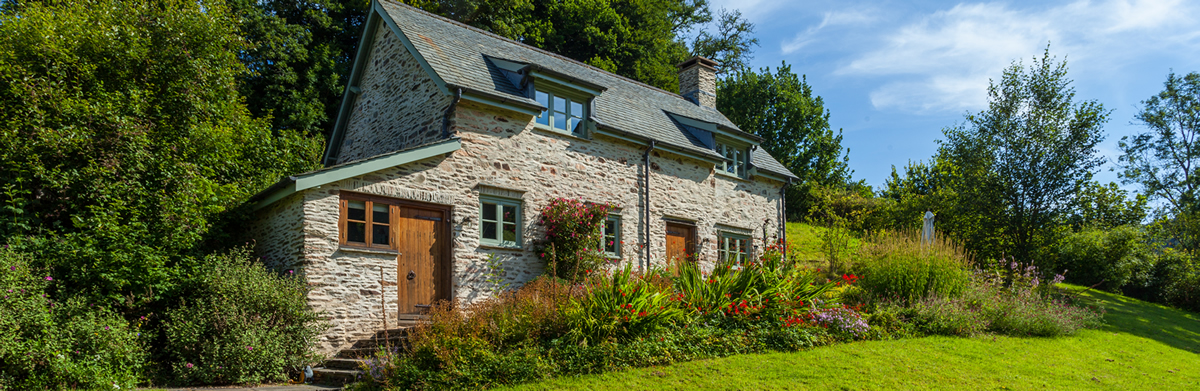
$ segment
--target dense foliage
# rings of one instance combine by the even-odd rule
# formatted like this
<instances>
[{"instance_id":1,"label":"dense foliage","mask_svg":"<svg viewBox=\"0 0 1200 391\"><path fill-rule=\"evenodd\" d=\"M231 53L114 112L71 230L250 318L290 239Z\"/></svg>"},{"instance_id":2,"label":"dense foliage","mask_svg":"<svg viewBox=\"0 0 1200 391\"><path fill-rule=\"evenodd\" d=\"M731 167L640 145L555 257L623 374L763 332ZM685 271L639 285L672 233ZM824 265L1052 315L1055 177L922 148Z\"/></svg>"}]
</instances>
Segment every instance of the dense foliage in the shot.
<instances>
[{"instance_id":1,"label":"dense foliage","mask_svg":"<svg viewBox=\"0 0 1200 391\"><path fill-rule=\"evenodd\" d=\"M295 131L271 131L266 122L250 117L237 90L239 77L246 71L236 57L244 44L221 3L89 1L50 4L28 3L0 16L0 179L5 183L5 224L0 229L0 242L24 235L43 236L23 243L41 253L35 260L70 284L61 289L111 301L133 299L132 305L139 306L170 292L177 277L204 242L224 235L222 215L282 175L312 168L321 144Z\"/></svg>"},{"instance_id":2,"label":"dense foliage","mask_svg":"<svg viewBox=\"0 0 1200 391\"><path fill-rule=\"evenodd\" d=\"M208 255L194 276L183 284L179 302L162 314L161 329L155 352L161 376L170 382L180 384L246 384L287 381L287 373L315 361L312 351L322 330L322 322L308 307L305 281L290 273L280 275L257 264L246 249L237 249L227 254Z\"/></svg>"},{"instance_id":3,"label":"dense foliage","mask_svg":"<svg viewBox=\"0 0 1200 391\"><path fill-rule=\"evenodd\" d=\"M44 270L33 266L29 255L6 248L0 250L0 315L0 390L71 389L101 389L132 388L144 379L143 369L146 364L146 355L138 328L143 324L139 321L131 325L111 310L78 297L56 299L53 294L65 282Z\"/></svg>"}]
</instances>

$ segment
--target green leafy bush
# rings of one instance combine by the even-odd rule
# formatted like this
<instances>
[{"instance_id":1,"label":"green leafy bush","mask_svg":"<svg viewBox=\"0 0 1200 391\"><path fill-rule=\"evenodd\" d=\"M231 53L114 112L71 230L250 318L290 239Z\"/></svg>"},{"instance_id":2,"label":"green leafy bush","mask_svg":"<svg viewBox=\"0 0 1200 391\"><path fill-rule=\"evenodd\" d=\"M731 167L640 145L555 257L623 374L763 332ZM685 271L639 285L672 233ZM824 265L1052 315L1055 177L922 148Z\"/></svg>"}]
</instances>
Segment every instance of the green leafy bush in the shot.
<instances>
[{"instance_id":1,"label":"green leafy bush","mask_svg":"<svg viewBox=\"0 0 1200 391\"><path fill-rule=\"evenodd\" d=\"M1153 278L1151 284L1154 300L1163 303L1196 312L1200 312L1200 267L1194 257L1182 252L1167 248L1158 256L1158 260L1153 269Z\"/></svg>"},{"instance_id":2,"label":"green leafy bush","mask_svg":"<svg viewBox=\"0 0 1200 391\"><path fill-rule=\"evenodd\" d=\"M145 357L137 329L129 327L125 321L108 309L88 303L77 297L61 301L52 299L48 294L58 289L64 281L30 266L30 256L6 248L0 250L0 306L0 390L69 389L97 389L132 388L141 380Z\"/></svg>"},{"instance_id":3,"label":"green leafy bush","mask_svg":"<svg viewBox=\"0 0 1200 391\"><path fill-rule=\"evenodd\" d=\"M871 243L860 256L855 266L859 279L859 287L876 298L894 300L915 301L928 297L955 297L965 289L970 279L970 258L961 247L941 237L936 238L932 243L922 244L916 231L880 234L870 239Z\"/></svg>"},{"instance_id":4,"label":"green leafy bush","mask_svg":"<svg viewBox=\"0 0 1200 391\"><path fill-rule=\"evenodd\" d=\"M612 340L623 341L659 330L683 319L684 313L673 300L669 286L656 286L638 273L632 272L632 263L627 263L623 269L591 276L585 283L583 291L563 312L570 329L564 337L570 341L584 344Z\"/></svg>"},{"instance_id":5,"label":"green leafy bush","mask_svg":"<svg viewBox=\"0 0 1200 391\"><path fill-rule=\"evenodd\" d=\"M238 213L226 213L281 176L316 168L322 142L290 129L270 130L267 120L251 118L237 89L247 69L237 58L246 48L235 18L220 1L82 0L20 3L0 13L0 159L0 182L5 184L5 222L0 225L0 243L22 236L44 235L46 240L27 242L38 254L33 261L73 283L60 291L133 306L124 313L148 312L154 301L171 296L179 275L209 243L219 246L234 230L214 229L238 218Z\"/></svg>"},{"instance_id":6,"label":"green leafy bush","mask_svg":"<svg viewBox=\"0 0 1200 391\"><path fill-rule=\"evenodd\" d=\"M1059 267L1067 270L1066 277L1068 281L1082 285L1091 286L1099 284L1099 288L1107 291L1120 293L1122 287L1130 282L1136 266L1147 256L1142 248L1143 235L1136 228L1129 226L1122 226L1110 229L1090 229L1067 236L1059 248Z\"/></svg>"},{"instance_id":7,"label":"green leafy bush","mask_svg":"<svg viewBox=\"0 0 1200 391\"><path fill-rule=\"evenodd\" d=\"M252 260L246 248L233 250L229 254L208 256L193 278L185 283L182 302L164 313L161 326L161 351L159 355L162 374L171 382L183 384L227 384L256 383L285 380L287 372L319 360L311 354L323 325L318 315L308 307L303 279L288 275L277 275Z\"/></svg>"}]
</instances>

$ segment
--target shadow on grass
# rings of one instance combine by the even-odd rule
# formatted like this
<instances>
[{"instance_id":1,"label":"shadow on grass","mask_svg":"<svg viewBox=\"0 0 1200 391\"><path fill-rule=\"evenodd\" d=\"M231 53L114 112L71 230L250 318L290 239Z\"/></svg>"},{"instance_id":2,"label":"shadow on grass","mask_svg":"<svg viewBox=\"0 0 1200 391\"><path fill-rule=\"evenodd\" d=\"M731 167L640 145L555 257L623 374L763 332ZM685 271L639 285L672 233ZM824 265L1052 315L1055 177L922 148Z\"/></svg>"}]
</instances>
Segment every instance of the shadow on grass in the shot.
<instances>
[{"instance_id":1,"label":"shadow on grass","mask_svg":"<svg viewBox=\"0 0 1200 391\"><path fill-rule=\"evenodd\" d=\"M1200 314L1193 313L1135 299L1095 290L1091 290L1080 295L1084 298L1104 307L1107 312L1104 317L1105 325L1100 330L1126 333L1154 340L1185 351L1200 354ZM1070 286L1067 291L1076 292L1082 291L1086 288Z\"/></svg>"}]
</instances>

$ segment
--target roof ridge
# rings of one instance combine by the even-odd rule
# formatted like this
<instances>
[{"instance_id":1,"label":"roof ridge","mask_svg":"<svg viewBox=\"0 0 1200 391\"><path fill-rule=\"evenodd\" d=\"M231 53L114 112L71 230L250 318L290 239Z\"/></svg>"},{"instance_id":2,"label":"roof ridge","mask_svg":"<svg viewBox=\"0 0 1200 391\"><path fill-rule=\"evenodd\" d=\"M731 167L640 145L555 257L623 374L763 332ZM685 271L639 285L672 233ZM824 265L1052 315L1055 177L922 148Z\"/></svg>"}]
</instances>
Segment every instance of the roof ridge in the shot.
<instances>
[{"instance_id":1,"label":"roof ridge","mask_svg":"<svg viewBox=\"0 0 1200 391\"><path fill-rule=\"evenodd\" d=\"M650 85L634 79L608 71L554 52L507 38L486 30L479 28L423 10L413 6L392 0L378 0L401 6L449 23L505 41L526 47L550 56L558 58L562 60L575 63L583 66L650 89L665 94L684 100L692 104L696 104L678 93L674 93L655 86Z\"/></svg>"}]
</instances>

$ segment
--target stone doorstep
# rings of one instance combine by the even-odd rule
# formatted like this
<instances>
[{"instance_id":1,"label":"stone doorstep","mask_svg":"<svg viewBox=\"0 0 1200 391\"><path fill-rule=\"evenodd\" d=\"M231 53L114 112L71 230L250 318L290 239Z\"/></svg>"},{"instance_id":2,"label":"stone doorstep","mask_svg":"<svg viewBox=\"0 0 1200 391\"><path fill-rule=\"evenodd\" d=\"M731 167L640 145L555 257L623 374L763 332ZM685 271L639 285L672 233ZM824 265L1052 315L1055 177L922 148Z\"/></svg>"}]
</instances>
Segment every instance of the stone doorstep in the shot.
<instances>
[{"instance_id":1,"label":"stone doorstep","mask_svg":"<svg viewBox=\"0 0 1200 391\"><path fill-rule=\"evenodd\" d=\"M356 382L361 379L363 372L359 370L338 369L321 367L313 369L314 377L313 382L328 385L344 385Z\"/></svg>"}]
</instances>

